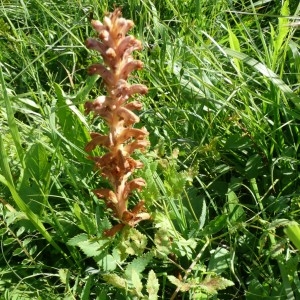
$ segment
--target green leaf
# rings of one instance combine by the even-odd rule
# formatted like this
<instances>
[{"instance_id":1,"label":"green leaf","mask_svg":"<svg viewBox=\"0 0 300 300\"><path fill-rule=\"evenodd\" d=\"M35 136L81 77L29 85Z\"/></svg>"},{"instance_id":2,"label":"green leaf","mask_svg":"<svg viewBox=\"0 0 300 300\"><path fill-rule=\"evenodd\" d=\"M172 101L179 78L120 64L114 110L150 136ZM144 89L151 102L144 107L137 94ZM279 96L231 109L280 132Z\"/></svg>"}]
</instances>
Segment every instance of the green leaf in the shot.
<instances>
[{"instance_id":1,"label":"green leaf","mask_svg":"<svg viewBox=\"0 0 300 300\"><path fill-rule=\"evenodd\" d=\"M84 157L81 153L83 153L82 146L89 140L89 135L87 129L88 126L84 117L71 100L67 98L62 89L58 84L54 83L54 88L56 93L57 99L57 106L56 115L58 119L58 122L62 130L65 143L70 145L72 149L77 150L73 152L80 161Z\"/></svg>"},{"instance_id":2,"label":"green leaf","mask_svg":"<svg viewBox=\"0 0 300 300\"><path fill-rule=\"evenodd\" d=\"M14 256L18 256L19 255L23 252L23 249L22 248L18 248L14 250L12 255Z\"/></svg>"},{"instance_id":3,"label":"green leaf","mask_svg":"<svg viewBox=\"0 0 300 300\"><path fill-rule=\"evenodd\" d=\"M14 112L11 104L11 100L9 98L7 91L6 85L3 74L2 67L2 63L0 63L0 82L2 90L2 96L4 100L7 117L8 124L11 134L13 140L16 147L17 152L21 165L23 165L24 151L22 147L22 145L20 135L16 121L14 116ZM7 178L8 181L11 178ZM9 183L12 185L12 182Z\"/></svg>"},{"instance_id":4,"label":"green leaf","mask_svg":"<svg viewBox=\"0 0 300 300\"><path fill-rule=\"evenodd\" d=\"M245 175L246 175L248 179L254 178L258 176L260 172L263 167L263 164L261 156L258 154L257 154L250 156L246 163L245 171Z\"/></svg>"},{"instance_id":5,"label":"green leaf","mask_svg":"<svg viewBox=\"0 0 300 300\"><path fill-rule=\"evenodd\" d=\"M285 233L286 233L288 237L298 249L299 251L300 249L300 226L295 222L294 224L288 225L285 229Z\"/></svg>"},{"instance_id":6,"label":"green leaf","mask_svg":"<svg viewBox=\"0 0 300 300\"><path fill-rule=\"evenodd\" d=\"M99 258L95 257L95 259L97 262L97 264L101 269L104 272L114 271L115 270L117 266L117 262L114 256L113 256L109 254L104 256L104 258L102 254L100 254Z\"/></svg>"},{"instance_id":7,"label":"green leaf","mask_svg":"<svg viewBox=\"0 0 300 300\"><path fill-rule=\"evenodd\" d=\"M109 284L110 284L115 287L121 289L125 289L127 288L127 284L125 279L121 277L116 274L105 274L101 277Z\"/></svg>"},{"instance_id":8,"label":"green leaf","mask_svg":"<svg viewBox=\"0 0 300 300\"><path fill-rule=\"evenodd\" d=\"M128 264L125 270L125 274L126 278L131 279L132 274L133 270L136 272L140 273L144 271L146 267L152 259L153 258L153 254L150 252L147 253L139 257L134 259L131 263Z\"/></svg>"},{"instance_id":9,"label":"green leaf","mask_svg":"<svg viewBox=\"0 0 300 300\"><path fill-rule=\"evenodd\" d=\"M133 269L132 272L131 281L135 289L136 290L134 290L138 297L142 298L143 296L142 292L143 286L143 285L138 272L137 271Z\"/></svg>"},{"instance_id":10,"label":"green leaf","mask_svg":"<svg viewBox=\"0 0 300 300\"><path fill-rule=\"evenodd\" d=\"M199 287L205 291L207 293L211 295L217 294L218 290L226 289L227 287L235 285L234 284L234 282L219 276L213 277L207 276L199 285Z\"/></svg>"},{"instance_id":11,"label":"green leaf","mask_svg":"<svg viewBox=\"0 0 300 300\"><path fill-rule=\"evenodd\" d=\"M149 295L148 300L157 300L158 298L158 294L157 296L159 289L159 283L155 273L153 270L150 270L149 275L148 273L147 287L146 285L148 294Z\"/></svg>"},{"instance_id":12,"label":"green leaf","mask_svg":"<svg viewBox=\"0 0 300 300\"><path fill-rule=\"evenodd\" d=\"M94 241L90 240L79 242L77 245L84 253L87 257L95 257L100 255L106 248L110 241L107 239L101 239L103 240L98 240Z\"/></svg>"},{"instance_id":13,"label":"green leaf","mask_svg":"<svg viewBox=\"0 0 300 300\"><path fill-rule=\"evenodd\" d=\"M87 241L89 238L87 234L83 233L78 235L77 235L70 239L67 243L68 245L73 246L79 246L77 245L81 242Z\"/></svg>"},{"instance_id":14,"label":"green leaf","mask_svg":"<svg viewBox=\"0 0 300 300\"><path fill-rule=\"evenodd\" d=\"M4 176L7 181L13 186L14 186L14 183L9 165L9 163L7 153L3 143L2 134L0 134L0 153L1 157L0 162L0 168L1 172Z\"/></svg>"},{"instance_id":15,"label":"green leaf","mask_svg":"<svg viewBox=\"0 0 300 300\"><path fill-rule=\"evenodd\" d=\"M14 238L7 238L3 241L3 245L6 246L11 244L15 242L17 240Z\"/></svg>"},{"instance_id":16,"label":"green leaf","mask_svg":"<svg viewBox=\"0 0 300 300\"><path fill-rule=\"evenodd\" d=\"M290 16L289 4L289 0L284 0L283 3L280 13L280 15L283 17L279 17L278 24L278 33L276 38L274 42L274 53L273 62L275 66L275 64L278 58L280 50L281 50L282 46L287 40L287 36L289 33L290 29L288 25L289 25L289 19L286 17Z\"/></svg>"},{"instance_id":17,"label":"green leaf","mask_svg":"<svg viewBox=\"0 0 300 300\"><path fill-rule=\"evenodd\" d=\"M207 224L201 232L200 230L201 235L211 235L216 233L225 228L227 221L228 216L224 214L218 216Z\"/></svg>"},{"instance_id":18,"label":"green leaf","mask_svg":"<svg viewBox=\"0 0 300 300\"><path fill-rule=\"evenodd\" d=\"M90 292L92 285L93 280L93 276L91 275L90 275L87 280L84 287L83 288L80 299L83 300L89 300L90 298Z\"/></svg>"},{"instance_id":19,"label":"green leaf","mask_svg":"<svg viewBox=\"0 0 300 300\"><path fill-rule=\"evenodd\" d=\"M234 191L229 191L228 195L227 193L228 202L228 206L229 214L228 218L230 222L230 223L241 222L244 220L245 214L244 210L240 203L238 198Z\"/></svg>"},{"instance_id":20,"label":"green leaf","mask_svg":"<svg viewBox=\"0 0 300 300\"><path fill-rule=\"evenodd\" d=\"M80 215L80 220L82 224L82 225L86 232L90 235L95 235L97 232L97 227L94 219L88 216L81 212Z\"/></svg>"},{"instance_id":21,"label":"green leaf","mask_svg":"<svg viewBox=\"0 0 300 300\"><path fill-rule=\"evenodd\" d=\"M230 48L236 51L240 52L240 46L239 41L237 37L231 29L229 24L227 24L228 29L229 39ZM240 61L238 59L234 58L233 61L237 71L240 76L241 68Z\"/></svg>"},{"instance_id":22,"label":"green leaf","mask_svg":"<svg viewBox=\"0 0 300 300\"><path fill-rule=\"evenodd\" d=\"M185 292L189 290L190 290L191 286L192 287L190 283L185 283L180 280L174 276L172 275L168 275L167 277L169 281L177 287L181 292Z\"/></svg>"},{"instance_id":23,"label":"green leaf","mask_svg":"<svg viewBox=\"0 0 300 300\"><path fill-rule=\"evenodd\" d=\"M240 149L248 148L250 144L250 142L249 138L238 133L236 134L231 134L226 140L224 147L224 149L237 149L242 150Z\"/></svg>"},{"instance_id":24,"label":"green leaf","mask_svg":"<svg viewBox=\"0 0 300 300\"><path fill-rule=\"evenodd\" d=\"M24 159L24 163L25 165L23 173L24 173L19 189L19 193L22 198L33 212L40 215L43 210L46 203L50 188L50 173L51 165L48 160L48 154L43 145L39 143L35 143L28 150Z\"/></svg>"},{"instance_id":25,"label":"green leaf","mask_svg":"<svg viewBox=\"0 0 300 300\"><path fill-rule=\"evenodd\" d=\"M61 281L63 284L67 284L67 283L69 280L70 275L70 271L67 269L59 269L58 274L59 272L59 277Z\"/></svg>"},{"instance_id":26,"label":"green leaf","mask_svg":"<svg viewBox=\"0 0 300 300\"><path fill-rule=\"evenodd\" d=\"M211 253L211 257L209 261L208 267L208 271L214 272L215 273L219 275L230 268L230 260L231 256L229 251L227 249L220 247L219 247L209 253Z\"/></svg>"}]
</instances>

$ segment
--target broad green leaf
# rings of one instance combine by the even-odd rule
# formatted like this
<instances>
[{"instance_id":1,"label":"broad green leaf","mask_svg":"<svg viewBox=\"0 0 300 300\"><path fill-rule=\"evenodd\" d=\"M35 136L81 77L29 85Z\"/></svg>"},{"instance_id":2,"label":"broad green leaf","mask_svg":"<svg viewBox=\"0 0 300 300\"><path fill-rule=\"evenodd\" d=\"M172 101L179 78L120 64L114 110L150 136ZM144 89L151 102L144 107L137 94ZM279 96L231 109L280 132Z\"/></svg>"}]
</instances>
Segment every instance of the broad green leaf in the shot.
<instances>
[{"instance_id":1,"label":"broad green leaf","mask_svg":"<svg viewBox=\"0 0 300 300\"><path fill-rule=\"evenodd\" d=\"M300 228L299 224L295 222L295 224L288 225L285 229L285 232L290 240L291 240L298 249L300 252Z\"/></svg>"},{"instance_id":2,"label":"broad green leaf","mask_svg":"<svg viewBox=\"0 0 300 300\"><path fill-rule=\"evenodd\" d=\"M240 134L231 134L226 140L224 147L226 149L237 149L242 150L240 149L248 148L251 143L248 137L244 136Z\"/></svg>"},{"instance_id":3,"label":"broad green leaf","mask_svg":"<svg viewBox=\"0 0 300 300\"><path fill-rule=\"evenodd\" d=\"M115 270L117 266L117 262L114 256L110 255L111 254L105 255L103 258L102 252L99 256L100 258L99 260L96 256L95 259L97 261L97 265L101 268L101 271L106 272L110 272Z\"/></svg>"},{"instance_id":4,"label":"broad green leaf","mask_svg":"<svg viewBox=\"0 0 300 300\"><path fill-rule=\"evenodd\" d=\"M224 214L218 216L207 224L201 232L200 230L201 235L211 235L216 233L225 228L227 221L228 216Z\"/></svg>"},{"instance_id":5,"label":"broad green leaf","mask_svg":"<svg viewBox=\"0 0 300 300\"><path fill-rule=\"evenodd\" d=\"M3 245L6 246L15 242L16 242L16 239L14 238L5 238L7 239L3 240Z\"/></svg>"},{"instance_id":6,"label":"broad green leaf","mask_svg":"<svg viewBox=\"0 0 300 300\"><path fill-rule=\"evenodd\" d=\"M215 273L219 275L230 268L230 260L231 256L229 251L227 249L220 247L219 247L209 253L211 254L211 256L208 266L208 271L214 272Z\"/></svg>"},{"instance_id":7,"label":"broad green leaf","mask_svg":"<svg viewBox=\"0 0 300 300\"><path fill-rule=\"evenodd\" d=\"M22 252L23 254L24 249L20 248L16 248L13 252L12 254L13 256L17 256L21 254Z\"/></svg>"},{"instance_id":8,"label":"broad green leaf","mask_svg":"<svg viewBox=\"0 0 300 300\"><path fill-rule=\"evenodd\" d=\"M259 173L263 167L263 162L260 154L254 154L247 160L245 170L245 174L249 179L257 177L259 174Z\"/></svg>"},{"instance_id":9,"label":"broad green leaf","mask_svg":"<svg viewBox=\"0 0 300 300\"><path fill-rule=\"evenodd\" d=\"M45 149L43 145L39 143L34 143L26 153L24 160L25 167L24 168L22 180L19 189L19 193L22 198L33 212L37 214L41 214L48 197L50 188L50 173L51 165L47 158L49 154Z\"/></svg>"},{"instance_id":10,"label":"broad green leaf","mask_svg":"<svg viewBox=\"0 0 300 300\"><path fill-rule=\"evenodd\" d=\"M75 101L76 104L79 103L85 102L89 93L94 87L96 82L99 78L101 76L97 75L94 75L87 77L85 81L85 86L79 90L76 96Z\"/></svg>"},{"instance_id":11,"label":"broad green leaf","mask_svg":"<svg viewBox=\"0 0 300 300\"><path fill-rule=\"evenodd\" d=\"M234 191L229 191L227 195L228 204L228 208L229 212L228 218L231 223L238 222L242 222L244 219L245 213L243 207L242 207L236 194Z\"/></svg>"}]
</instances>

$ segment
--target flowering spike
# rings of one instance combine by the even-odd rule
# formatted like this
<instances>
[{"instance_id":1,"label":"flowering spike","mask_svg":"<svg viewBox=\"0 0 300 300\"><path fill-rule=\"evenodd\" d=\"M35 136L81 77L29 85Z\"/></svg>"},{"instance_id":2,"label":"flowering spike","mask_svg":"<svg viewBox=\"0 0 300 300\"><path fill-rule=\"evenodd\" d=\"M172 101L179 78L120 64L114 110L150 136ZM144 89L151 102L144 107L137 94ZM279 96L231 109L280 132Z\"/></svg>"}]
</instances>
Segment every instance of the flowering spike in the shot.
<instances>
[{"instance_id":1,"label":"flowering spike","mask_svg":"<svg viewBox=\"0 0 300 300\"><path fill-rule=\"evenodd\" d=\"M98 33L98 39L88 38L86 42L86 47L99 52L103 59L104 64L93 64L88 69L88 75L98 74L103 78L107 91L108 96L99 96L92 102L85 102L85 111L101 117L106 121L108 128L107 135L91 132L91 141L86 145L85 150L90 152L98 146L103 147L108 150L103 156L88 157L93 160L101 175L110 181L111 189L102 188L94 190L94 194L100 199L104 200L107 207L112 210L114 216L120 222L104 233L108 236L113 236L125 226L136 226L140 221L149 219L150 215L145 211L143 199L137 203L130 212L128 208L128 199L133 190L141 190L146 184L143 178L130 179L136 169L144 167L141 162L132 158L131 154L138 149L143 150L150 144L146 139L148 132L145 128L138 129L131 127L139 121L139 117L133 112L142 108L142 104L137 100L128 102L132 95L138 94L142 95L147 93L147 87L141 84L130 85L127 80L131 73L142 68L144 64L139 60L135 60L132 56L133 51L142 49L142 43L133 36L126 36L127 32L134 26L133 22L121 17L121 10L117 9L104 18L103 22L92 20L92 26Z\"/></svg>"}]
</instances>

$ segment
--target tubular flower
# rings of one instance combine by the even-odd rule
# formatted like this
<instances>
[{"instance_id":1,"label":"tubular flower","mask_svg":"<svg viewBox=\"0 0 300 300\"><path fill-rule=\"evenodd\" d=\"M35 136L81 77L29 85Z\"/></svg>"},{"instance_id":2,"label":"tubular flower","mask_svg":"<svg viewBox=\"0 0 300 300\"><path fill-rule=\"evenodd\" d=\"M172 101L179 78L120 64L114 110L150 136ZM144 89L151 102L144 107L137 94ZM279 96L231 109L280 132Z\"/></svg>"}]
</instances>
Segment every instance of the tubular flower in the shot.
<instances>
[{"instance_id":1,"label":"tubular flower","mask_svg":"<svg viewBox=\"0 0 300 300\"><path fill-rule=\"evenodd\" d=\"M132 209L128 211L128 200L132 190L141 190L146 184L143 178L130 179L136 168L142 168L143 164L139 160L134 160L131 156L136 149L145 150L149 143L146 139L148 132L145 128L137 129L132 126L139 121L139 117L133 112L142 108L142 104L136 100L128 102L133 94L147 94L147 87L141 84L130 85L127 81L130 73L143 67L143 62L136 60L131 56L133 51L142 49L141 42L134 37L125 34L134 26L133 22L122 18L120 9L116 9L114 12L104 18L103 23L94 19L91 24L98 34L98 39L90 38L86 41L86 47L99 52L103 59L103 64L98 63L91 65L88 69L88 74L92 75L97 74L101 76L107 91L107 95L98 97L92 102L86 102L85 107L86 113L91 113L102 118L106 121L109 130L107 135L91 132L91 141L86 145L85 151L93 151L97 146L104 147L107 151L103 156L91 157L102 176L108 179L111 184L111 189L102 188L94 190L94 194L105 202L107 207L118 221L118 224L106 232L106 236L112 236L119 231L126 225L134 226L141 221L151 218L144 208L144 201L140 200Z\"/></svg>"}]
</instances>

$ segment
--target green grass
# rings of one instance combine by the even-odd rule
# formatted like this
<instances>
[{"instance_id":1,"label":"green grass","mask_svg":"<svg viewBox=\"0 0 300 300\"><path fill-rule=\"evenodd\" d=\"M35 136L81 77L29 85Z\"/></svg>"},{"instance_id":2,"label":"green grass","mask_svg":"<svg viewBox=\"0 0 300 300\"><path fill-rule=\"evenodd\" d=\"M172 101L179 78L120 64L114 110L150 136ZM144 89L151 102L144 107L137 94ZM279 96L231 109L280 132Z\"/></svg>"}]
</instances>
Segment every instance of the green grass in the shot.
<instances>
[{"instance_id":1,"label":"green grass","mask_svg":"<svg viewBox=\"0 0 300 300\"><path fill-rule=\"evenodd\" d=\"M120 1L69 0L29 1L1 0L0 5L0 227L0 299L275 299L300 299L299 256L300 179L299 175L300 65L299 28L288 24L300 21L300 5L295 1L174 1L138 0ZM86 68L101 58L84 47L85 38L96 35L90 25L90 18L102 20L105 13L113 10L114 5L123 7L123 15L136 23L132 33L143 42L144 50L137 54L146 67L131 78L132 82L145 83L149 89L147 96L142 98L144 109L140 114L141 124L148 129L151 146L148 153L136 153L146 166L137 173L147 180L147 188L132 198L143 197L154 220L141 223L135 230L125 230L114 238L103 238L103 231L111 226L112 219L104 204L93 196L92 189L108 184L95 173L92 163L83 149L89 140L89 131L106 130L102 122L84 115L83 104L106 92L97 77L87 77Z\"/></svg>"}]
</instances>

